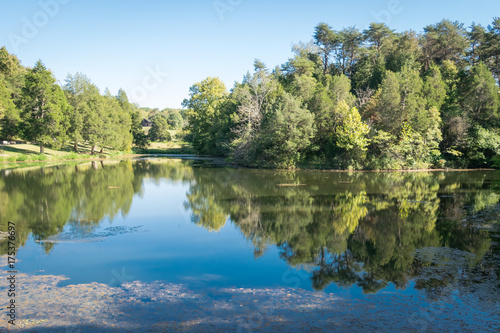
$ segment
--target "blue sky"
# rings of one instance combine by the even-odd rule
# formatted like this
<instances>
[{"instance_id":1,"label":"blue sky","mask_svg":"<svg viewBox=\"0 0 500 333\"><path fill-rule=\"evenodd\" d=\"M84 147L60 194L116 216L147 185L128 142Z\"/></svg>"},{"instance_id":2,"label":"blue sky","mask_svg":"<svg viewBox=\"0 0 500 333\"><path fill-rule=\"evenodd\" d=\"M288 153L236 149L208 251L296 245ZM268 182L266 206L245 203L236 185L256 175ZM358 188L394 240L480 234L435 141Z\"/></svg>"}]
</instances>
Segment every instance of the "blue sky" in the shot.
<instances>
[{"instance_id":1,"label":"blue sky","mask_svg":"<svg viewBox=\"0 0 500 333\"><path fill-rule=\"evenodd\" d=\"M0 0L0 45L5 45L10 52L15 53L25 66L32 66L39 58L51 69L57 79L63 82L68 73L83 72L102 90L108 87L114 95L120 87L126 91L130 99L142 106L163 108L180 106L191 85L209 76L219 76L229 89L251 69L254 59L258 58L272 68L285 62L291 55L291 44L311 40L314 28L320 22L326 22L335 29L354 25L363 31L371 22L384 22L397 31L411 29L421 32L424 26L435 23L444 18L463 22L467 26L474 22L487 26L495 16L500 16L500 1L450 1L404 0L321 1L223 0L151 0L143 1L121 0L28 0L22 1Z\"/></svg>"}]
</instances>

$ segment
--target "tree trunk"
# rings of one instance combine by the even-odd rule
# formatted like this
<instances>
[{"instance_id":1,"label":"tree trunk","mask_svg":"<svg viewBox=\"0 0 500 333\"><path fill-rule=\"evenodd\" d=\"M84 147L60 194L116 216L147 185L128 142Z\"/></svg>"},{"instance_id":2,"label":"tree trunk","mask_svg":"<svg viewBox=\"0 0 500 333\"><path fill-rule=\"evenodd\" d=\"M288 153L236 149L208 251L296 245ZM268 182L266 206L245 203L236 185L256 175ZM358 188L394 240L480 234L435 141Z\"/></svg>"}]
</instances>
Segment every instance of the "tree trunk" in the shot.
<instances>
[{"instance_id":1,"label":"tree trunk","mask_svg":"<svg viewBox=\"0 0 500 333\"><path fill-rule=\"evenodd\" d=\"M92 155L94 155L95 151L95 145L92 145L91 154Z\"/></svg>"},{"instance_id":2,"label":"tree trunk","mask_svg":"<svg viewBox=\"0 0 500 333\"><path fill-rule=\"evenodd\" d=\"M42 143L40 143L40 154L43 154L44 152L44 147Z\"/></svg>"}]
</instances>

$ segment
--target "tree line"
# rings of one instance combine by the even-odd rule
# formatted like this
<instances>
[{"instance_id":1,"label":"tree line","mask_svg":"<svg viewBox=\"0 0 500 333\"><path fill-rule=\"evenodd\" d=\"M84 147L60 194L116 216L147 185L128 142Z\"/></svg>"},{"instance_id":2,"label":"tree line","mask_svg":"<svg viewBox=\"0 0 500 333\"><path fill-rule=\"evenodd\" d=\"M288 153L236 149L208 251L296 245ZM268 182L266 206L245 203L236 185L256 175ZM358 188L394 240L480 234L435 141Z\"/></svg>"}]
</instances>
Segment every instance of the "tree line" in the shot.
<instances>
[{"instance_id":1,"label":"tree line","mask_svg":"<svg viewBox=\"0 0 500 333\"><path fill-rule=\"evenodd\" d=\"M219 78L211 77L193 85L183 106L187 108L187 138L198 152L224 156L239 164L250 166L286 168L307 165L354 169L397 169L443 167L485 167L500 164L499 97L500 61L500 18L495 18L489 27L474 24L467 28L462 23L446 20L427 26L418 34L414 31L395 32L383 23L372 23L365 31L350 27L337 31L324 22L316 25L312 42L295 44L292 49L294 55L286 63L271 70L258 60L254 62L255 71L244 76L229 92Z\"/></svg>"},{"instance_id":2,"label":"tree line","mask_svg":"<svg viewBox=\"0 0 500 333\"><path fill-rule=\"evenodd\" d=\"M103 152L104 147L122 151L130 151L133 145L146 148L150 140L155 141L170 140L169 129L181 128L184 122L179 110L171 109L153 113L153 125L149 135L144 134L141 123L147 111L130 102L124 90L120 89L115 97L107 88L102 95L99 89L88 77L81 73L67 76L63 85L59 85L53 75L40 60L31 69L21 65L16 56L9 54L4 46L0 50L0 138L8 140L20 138L40 145L40 153L44 153L44 146L50 146L59 149L72 141L74 151L79 151L79 145L85 143L91 145L91 154L94 154L97 147Z\"/></svg>"}]
</instances>

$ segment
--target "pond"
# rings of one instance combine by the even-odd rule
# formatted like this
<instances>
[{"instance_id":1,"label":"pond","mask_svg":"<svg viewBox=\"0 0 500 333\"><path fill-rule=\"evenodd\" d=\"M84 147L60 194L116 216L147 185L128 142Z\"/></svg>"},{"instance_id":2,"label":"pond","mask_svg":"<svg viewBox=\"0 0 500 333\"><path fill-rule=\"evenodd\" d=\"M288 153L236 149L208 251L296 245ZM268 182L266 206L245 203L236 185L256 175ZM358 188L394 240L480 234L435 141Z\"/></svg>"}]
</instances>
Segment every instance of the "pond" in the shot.
<instances>
[{"instance_id":1,"label":"pond","mask_svg":"<svg viewBox=\"0 0 500 333\"><path fill-rule=\"evenodd\" d=\"M500 264L499 224L500 174L496 171L377 172L287 171L226 168L209 159L148 158L135 160L93 162L0 170L0 231L7 232L9 221L15 226L16 326L9 325L7 313L0 320L0 328L38 332L235 331L242 332L378 330L389 331L498 331L500 327ZM3 232L0 246L2 265L1 280L8 280L8 240ZM10 299L6 281L1 288L0 306L5 309Z\"/></svg>"}]
</instances>

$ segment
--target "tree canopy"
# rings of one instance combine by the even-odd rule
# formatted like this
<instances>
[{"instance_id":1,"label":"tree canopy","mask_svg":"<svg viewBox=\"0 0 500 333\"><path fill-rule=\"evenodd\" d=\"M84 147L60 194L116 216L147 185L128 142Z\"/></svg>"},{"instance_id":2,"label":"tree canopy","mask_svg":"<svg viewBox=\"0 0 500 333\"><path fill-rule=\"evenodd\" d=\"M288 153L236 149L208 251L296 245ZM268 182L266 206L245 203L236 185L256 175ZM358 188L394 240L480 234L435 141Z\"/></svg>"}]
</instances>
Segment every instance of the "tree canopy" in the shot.
<instances>
[{"instance_id":1,"label":"tree canopy","mask_svg":"<svg viewBox=\"0 0 500 333\"><path fill-rule=\"evenodd\" d=\"M259 60L254 61L255 73L246 73L241 83L236 83L228 94L219 79L209 78L191 87L190 96L183 104L190 116L188 126L194 147L200 152L226 156L237 164L262 167L293 167L310 164L334 168L377 169L404 169L438 167L492 166L496 158L496 139L500 134L499 95L500 19L494 18L492 25L485 27L476 24L466 27L462 23L445 20L426 26L420 34L410 30L398 33L382 23L371 23L368 29L361 31L354 27L335 29L323 21L314 28L311 42L295 44L292 48L294 55L284 64L271 71Z\"/></svg>"}]
</instances>

